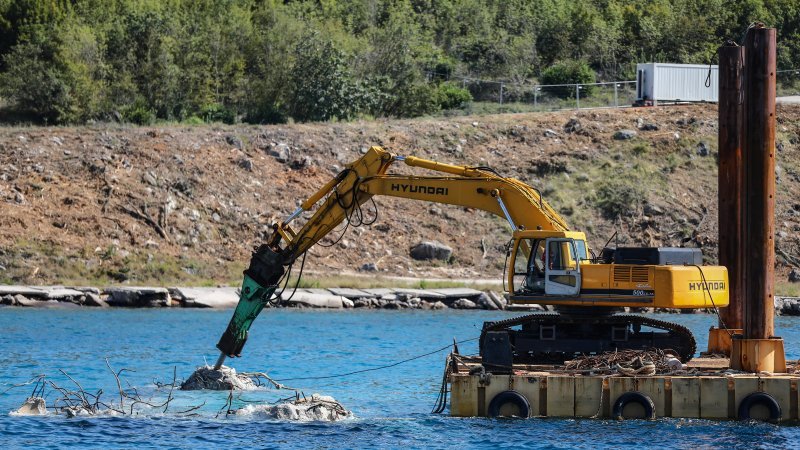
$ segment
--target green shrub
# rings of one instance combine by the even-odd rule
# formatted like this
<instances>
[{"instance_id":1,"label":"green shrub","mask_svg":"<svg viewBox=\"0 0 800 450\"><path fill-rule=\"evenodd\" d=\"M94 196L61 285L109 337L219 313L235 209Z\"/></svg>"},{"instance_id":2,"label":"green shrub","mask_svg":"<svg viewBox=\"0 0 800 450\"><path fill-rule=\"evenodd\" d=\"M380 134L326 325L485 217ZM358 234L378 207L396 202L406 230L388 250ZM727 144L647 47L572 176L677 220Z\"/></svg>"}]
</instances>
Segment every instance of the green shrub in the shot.
<instances>
[{"instance_id":1,"label":"green shrub","mask_svg":"<svg viewBox=\"0 0 800 450\"><path fill-rule=\"evenodd\" d=\"M403 92L397 98L397 106L393 115L401 117L416 117L431 114L439 111L440 105L438 101L437 92L435 88L425 83L418 83L411 86Z\"/></svg>"},{"instance_id":2,"label":"green shrub","mask_svg":"<svg viewBox=\"0 0 800 450\"><path fill-rule=\"evenodd\" d=\"M646 199L646 192L642 184L639 180L621 177L604 180L600 183L595 199L595 204L606 218L613 219L630 214L642 205Z\"/></svg>"},{"instance_id":3,"label":"green shrub","mask_svg":"<svg viewBox=\"0 0 800 450\"><path fill-rule=\"evenodd\" d=\"M471 101L472 101L472 96L468 90L457 86L451 83L443 83L439 85L434 93L436 101L438 104L440 109L446 110L460 108Z\"/></svg>"},{"instance_id":4,"label":"green shrub","mask_svg":"<svg viewBox=\"0 0 800 450\"><path fill-rule=\"evenodd\" d=\"M566 60L556 63L542 72L540 82L544 85L579 84L593 83L596 81L594 72L585 61ZM575 98L575 86L557 86L559 87L546 88L546 92L551 93L561 98ZM596 86L584 86L582 90L581 96L589 96L594 94Z\"/></svg>"},{"instance_id":5,"label":"green shrub","mask_svg":"<svg viewBox=\"0 0 800 450\"><path fill-rule=\"evenodd\" d=\"M268 100L266 100L254 105L252 109L248 110L243 120L248 123L259 124L272 124L285 123L288 121L288 117L285 111L277 104Z\"/></svg>"},{"instance_id":6,"label":"green shrub","mask_svg":"<svg viewBox=\"0 0 800 450\"><path fill-rule=\"evenodd\" d=\"M150 125L155 121L156 117L155 110L150 107L142 98L136 100L133 104L123 109L122 114L124 121L140 125Z\"/></svg>"},{"instance_id":7,"label":"green shrub","mask_svg":"<svg viewBox=\"0 0 800 450\"><path fill-rule=\"evenodd\" d=\"M202 118L199 117L195 115L193 115L181 121L183 124L192 125L201 125L205 123Z\"/></svg>"},{"instance_id":8,"label":"green shrub","mask_svg":"<svg viewBox=\"0 0 800 450\"><path fill-rule=\"evenodd\" d=\"M227 124L233 124L235 121L235 113L229 109L220 104L216 103L214 104L206 105L201 110L200 114L206 123L210 123L221 122Z\"/></svg>"}]
</instances>

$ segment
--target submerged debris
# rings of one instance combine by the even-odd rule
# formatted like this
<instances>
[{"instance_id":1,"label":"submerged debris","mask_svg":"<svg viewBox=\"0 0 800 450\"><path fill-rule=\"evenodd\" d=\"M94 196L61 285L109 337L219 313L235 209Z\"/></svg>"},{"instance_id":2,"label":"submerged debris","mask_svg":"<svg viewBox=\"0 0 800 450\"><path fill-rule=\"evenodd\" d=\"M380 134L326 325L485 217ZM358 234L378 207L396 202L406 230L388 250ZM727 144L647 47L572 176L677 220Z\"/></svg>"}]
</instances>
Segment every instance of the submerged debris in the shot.
<instances>
[{"instance_id":1,"label":"submerged debris","mask_svg":"<svg viewBox=\"0 0 800 450\"><path fill-rule=\"evenodd\" d=\"M114 370L106 360L106 365L116 381L118 392L105 397L102 389L95 392L86 391L77 380L62 370L58 370L75 387L67 387L59 385L45 375L38 375L27 382L11 387L16 388L33 385L32 391L23 404L12 415L40 415L55 414L69 417L84 416L119 416L136 415L148 411L158 411L166 414L174 398L173 392L178 385L176 378L177 367L173 369L173 377L170 383L156 383L155 392L167 391L166 399L155 400L153 396L145 397L121 376L127 369ZM190 413L202 407L205 403L177 412L176 414ZM45 397L49 398L52 393L56 394L51 406L46 406Z\"/></svg>"},{"instance_id":2,"label":"submerged debris","mask_svg":"<svg viewBox=\"0 0 800 450\"><path fill-rule=\"evenodd\" d=\"M335 421L350 417L351 413L340 403L330 396L325 396L314 394L309 398L301 398L276 404L248 405L240 409L231 412L238 416L255 416L261 418L276 420L305 421Z\"/></svg>"},{"instance_id":3,"label":"submerged debris","mask_svg":"<svg viewBox=\"0 0 800 450\"><path fill-rule=\"evenodd\" d=\"M236 370L227 366L223 366L217 370L210 366L201 366L185 381L181 385L180 390L250 390L255 389L258 385L250 375L246 374L237 374Z\"/></svg>"}]
</instances>

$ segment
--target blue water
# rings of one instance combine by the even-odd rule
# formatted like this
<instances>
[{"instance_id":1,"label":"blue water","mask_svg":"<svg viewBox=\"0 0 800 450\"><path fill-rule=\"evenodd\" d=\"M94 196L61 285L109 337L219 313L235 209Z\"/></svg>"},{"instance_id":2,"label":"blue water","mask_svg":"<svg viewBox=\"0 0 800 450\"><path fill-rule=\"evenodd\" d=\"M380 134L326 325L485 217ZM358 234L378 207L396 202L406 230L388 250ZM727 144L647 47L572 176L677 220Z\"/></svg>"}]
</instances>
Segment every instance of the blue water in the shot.
<instances>
[{"instance_id":1,"label":"blue water","mask_svg":"<svg viewBox=\"0 0 800 450\"><path fill-rule=\"evenodd\" d=\"M430 413L439 389L445 352L390 368L349 377L289 382L309 394L316 392L334 397L355 413L355 418L335 423L283 423L251 418L215 416L227 399L227 392L177 392L171 411L206 402L195 417L180 417L171 412L107 418L22 417L9 415L30 394L30 387L8 388L44 372L61 386L70 383L57 369L65 370L91 392L102 388L110 400L116 391L115 383L105 364L106 357L113 367L135 369L124 377L143 393L165 398L167 392L155 392L154 381L171 382L175 367L179 378L188 377L198 365L216 360L215 344L230 317L231 311L183 310L36 310L1 308L0 313L0 444L4 448L86 447L99 448L273 448L278 447L315 448L476 448L666 448L790 448L800 445L800 427L699 420L613 421L546 419L514 420L461 419ZM243 357L232 363L240 371L266 371L278 379L342 373L387 364L440 348L455 338L461 340L478 336L482 321L510 316L499 312L341 311L266 310L256 322ZM786 340L787 358L800 358L800 318L777 318L777 332ZM709 315L661 315L657 317L687 325L696 333L699 348L704 348L706 332L715 319ZM283 393L264 391L243 393L233 406L243 406L249 401L277 400ZM462 353L477 352L475 341L460 345Z\"/></svg>"}]
</instances>

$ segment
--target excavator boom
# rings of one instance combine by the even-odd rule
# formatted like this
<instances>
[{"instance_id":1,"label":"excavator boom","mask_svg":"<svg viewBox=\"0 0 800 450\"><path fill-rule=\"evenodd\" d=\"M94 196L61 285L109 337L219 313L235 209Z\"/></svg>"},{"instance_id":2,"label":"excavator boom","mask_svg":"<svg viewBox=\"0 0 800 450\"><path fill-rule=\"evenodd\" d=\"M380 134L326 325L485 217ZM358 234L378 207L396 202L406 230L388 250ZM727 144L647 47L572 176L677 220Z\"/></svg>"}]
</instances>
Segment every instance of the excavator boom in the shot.
<instances>
[{"instance_id":1,"label":"excavator boom","mask_svg":"<svg viewBox=\"0 0 800 450\"><path fill-rule=\"evenodd\" d=\"M464 206L484 210L506 219L513 230L530 229L568 231L568 225L543 198L539 191L515 179L502 177L490 168L450 165L415 157L405 157L394 155L379 147L371 147L362 157L350 164L340 173L307 199L285 221L273 225L273 232L267 243L262 245L253 253L249 267L245 272L239 302L232 318L217 345L222 354L215 367L220 367L226 356L239 356L246 341L250 326L261 311L270 301L274 301L275 293L287 272L285 268L332 231L375 195L382 195ZM408 166L438 172L440 176L387 175L388 168L395 162L403 162ZM290 223L312 208L315 213L295 232Z\"/></svg>"},{"instance_id":2,"label":"excavator boom","mask_svg":"<svg viewBox=\"0 0 800 450\"><path fill-rule=\"evenodd\" d=\"M672 347L685 360L694 353L694 338L682 328L666 322L638 319L634 316L613 316L612 312L622 306L696 308L727 305L727 274L724 267L699 268L697 249L604 249L603 254L610 260L590 259L584 233L570 230L566 222L543 198L538 190L516 179L503 177L491 168L450 165L420 158L394 155L379 147L373 147L307 199L284 222L273 224L273 232L266 243L257 248L244 275L239 302L232 318L217 345L221 353L217 368L230 356L239 356L253 322L267 303L280 301L279 285L286 287L294 262L345 221L352 223L361 219L361 206L377 195L462 206L483 210L505 219L513 232L513 248L509 254L508 288L511 302L520 304L533 303L555 305L566 314L535 316L511 322L490 322L485 325L481 340L481 352L498 367L506 367L511 355L518 360L561 359L583 351L592 352L609 348ZM434 172L425 176L387 173L396 162ZM291 223L308 212L312 214L297 231L292 228ZM641 331L643 325L656 331Z\"/></svg>"}]
</instances>

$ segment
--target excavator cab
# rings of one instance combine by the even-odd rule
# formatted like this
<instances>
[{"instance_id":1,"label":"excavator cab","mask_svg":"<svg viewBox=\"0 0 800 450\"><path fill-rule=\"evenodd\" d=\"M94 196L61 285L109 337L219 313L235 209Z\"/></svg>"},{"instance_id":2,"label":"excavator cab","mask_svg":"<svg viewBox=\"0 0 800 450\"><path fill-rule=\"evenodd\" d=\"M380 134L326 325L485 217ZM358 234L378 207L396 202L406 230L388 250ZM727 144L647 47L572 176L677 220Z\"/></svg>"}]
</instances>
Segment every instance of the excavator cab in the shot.
<instances>
[{"instance_id":1,"label":"excavator cab","mask_svg":"<svg viewBox=\"0 0 800 450\"><path fill-rule=\"evenodd\" d=\"M587 248L582 233L566 232L521 231L516 233L510 263L511 271L509 279L511 293L521 295L574 296L579 295L581 287L581 262L588 263Z\"/></svg>"}]
</instances>

